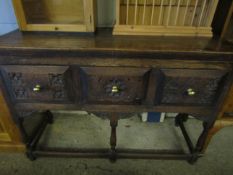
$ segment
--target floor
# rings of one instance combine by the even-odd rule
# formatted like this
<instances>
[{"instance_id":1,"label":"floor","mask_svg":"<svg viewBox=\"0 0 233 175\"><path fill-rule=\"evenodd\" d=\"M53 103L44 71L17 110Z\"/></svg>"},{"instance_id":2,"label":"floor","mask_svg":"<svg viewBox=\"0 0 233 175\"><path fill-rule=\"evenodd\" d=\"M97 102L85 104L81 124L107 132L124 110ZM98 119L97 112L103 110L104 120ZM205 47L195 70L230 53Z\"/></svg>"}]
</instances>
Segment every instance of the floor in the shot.
<instances>
[{"instance_id":1,"label":"floor","mask_svg":"<svg viewBox=\"0 0 233 175\"><path fill-rule=\"evenodd\" d=\"M233 131L233 127L229 127L224 129L217 134L212 141L204 157L200 159L195 165L189 165L186 161L162 160L119 160L115 163L111 163L109 160L101 159L88 159L66 158L40 158L32 162L27 159L24 154L0 153L0 175L55 175L109 175L107 174L116 175L178 175L182 174L197 175L232 175L233 169L233 139L232 135ZM43 137L41 138L40 145L66 147L86 147L90 148L97 147L104 147L108 148L110 127L108 119L99 118L94 115L65 113L55 113L55 123L47 128ZM183 138L179 129L173 126L174 122L173 118L167 118L164 123L143 123L137 115L128 119L124 119L120 120L117 132L118 136L118 148L143 148L148 149L152 148L161 149L181 148L185 150L185 143ZM186 124L193 140L196 140L201 130L201 122L191 118Z\"/></svg>"}]
</instances>

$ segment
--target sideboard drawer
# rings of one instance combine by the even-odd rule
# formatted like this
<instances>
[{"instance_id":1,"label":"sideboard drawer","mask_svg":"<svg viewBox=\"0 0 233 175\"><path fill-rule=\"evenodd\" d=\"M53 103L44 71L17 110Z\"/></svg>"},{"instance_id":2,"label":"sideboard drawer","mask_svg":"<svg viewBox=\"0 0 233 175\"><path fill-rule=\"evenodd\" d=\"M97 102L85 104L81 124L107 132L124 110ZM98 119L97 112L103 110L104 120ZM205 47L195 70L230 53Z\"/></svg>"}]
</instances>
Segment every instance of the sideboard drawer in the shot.
<instances>
[{"instance_id":1,"label":"sideboard drawer","mask_svg":"<svg viewBox=\"0 0 233 175\"><path fill-rule=\"evenodd\" d=\"M162 69L162 81L161 85L162 85L161 91L160 102L158 103L165 105L187 105L204 106L202 105L209 106L213 106L217 100L220 94L220 87L223 87L224 82L225 84L226 71L216 70L203 70L171 69Z\"/></svg>"},{"instance_id":2,"label":"sideboard drawer","mask_svg":"<svg viewBox=\"0 0 233 175\"><path fill-rule=\"evenodd\" d=\"M4 79L8 88L9 93L12 98L18 102L45 102L64 101L64 102L68 101L65 82L65 73L69 68L65 66L2 66L1 68Z\"/></svg>"},{"instance_id":3,"label":"sideboard drawer","mask_svg":"<svg viewBox=\"0 0 233 175\"><path fill-rule=\"evenodd\" d=\"M147 90L149 75L150 69L138 68L133 68L111 67L81 67L82 77L84 99L86 100L86 103L93 104L141 104L145 98Z\"/></svg>"}]
</instances>

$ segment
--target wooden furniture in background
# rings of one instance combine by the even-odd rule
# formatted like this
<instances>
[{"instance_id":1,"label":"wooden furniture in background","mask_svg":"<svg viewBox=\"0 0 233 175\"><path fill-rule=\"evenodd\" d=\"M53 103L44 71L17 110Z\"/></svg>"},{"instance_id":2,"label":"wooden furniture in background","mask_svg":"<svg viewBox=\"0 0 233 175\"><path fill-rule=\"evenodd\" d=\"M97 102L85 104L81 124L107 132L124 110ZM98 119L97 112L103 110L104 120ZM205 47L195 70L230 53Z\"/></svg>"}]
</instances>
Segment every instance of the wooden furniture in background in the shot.
<instances>
[{"instance_id":1,"label":"wooden furniture in background","mask_svg":"<svg viewBox=\"0 0 233 175\"><path fill-rule=\"evenodd\" d=\"M226 21L224 26L222 30L221 38L226 40L232 43L233 43L233 1L230 7L229 13L228 13L225 21Z\"/></svg>"},{"instance_id":2,"label":"wooden furniture in background","mask_svg":"<svg viewBox=\"0 0 233 175\"><path fill-rule=\"evenodd\" d=\"M75 32L95 32L95 10L96 6L95 4L95 0L61 0L57 1L51 0L13 0L14 9L18 20L19 26L22 31L52 31Z\"/></svg>"},{"instance_id":3,"label":"wooden furniture in background","mask_svg":"<svg viewBox=\"0 0 233 175\"><path fill-rule=\"evenodd\" d=\"M146 35L185 36L205 36L212 37L212 30L211 25L219 0L116 0L116 23L113 34L120 35Z\"/></svg>"},{"instance_id":4,"label":"wooden furniture in background","mask_svg":"<svg viewBox=\"0 0 233 175\"><path fill-rule=\"evenodd\" d=\"M219 1L218 7L217 7L212 26L213 27L213 31L216 35L220 36L221 39L229 40L229 38L232 42L233 38L233 1L231 0L223 0Z\"/></svg>"},{"instance_id":5,"label":"wooden furniture in background","mask_svg":"<svg viewBox=\"0 0 233 175\"><path fill-rule=\"evenodd\" d=\"M0 151L25 151L25 147L21 139L21 135L18 128L17 128L15 124L12 120L12 117L7 104L5 100L1 90L0 91Z\"/></svg>"}]
</instances>

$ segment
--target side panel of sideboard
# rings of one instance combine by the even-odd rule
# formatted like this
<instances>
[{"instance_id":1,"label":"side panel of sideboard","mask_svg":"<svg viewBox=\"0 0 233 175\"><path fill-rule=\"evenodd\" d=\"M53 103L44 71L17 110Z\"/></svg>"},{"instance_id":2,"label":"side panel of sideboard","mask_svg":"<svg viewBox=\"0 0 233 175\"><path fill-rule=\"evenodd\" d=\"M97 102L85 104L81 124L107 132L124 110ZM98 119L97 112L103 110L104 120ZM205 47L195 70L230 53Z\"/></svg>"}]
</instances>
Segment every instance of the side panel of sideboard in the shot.
<instances>
[{"instance_id":1,"label":"side panel of sideboard","mask_svg":"<svg viewBox=\"0 0 233 175\"><path fill-rule=\"evenodd\" d=\"M214 126L213 127L209 132L207 138L205 142L205 146L204 147L203 152L205 152L213 137L217 132L226 127L233 126L233 92L233 85L232 85L230 90L224 102L224 104L220 112L219 113L218 118L215 122Z\"/></svg>"}]
</instances>

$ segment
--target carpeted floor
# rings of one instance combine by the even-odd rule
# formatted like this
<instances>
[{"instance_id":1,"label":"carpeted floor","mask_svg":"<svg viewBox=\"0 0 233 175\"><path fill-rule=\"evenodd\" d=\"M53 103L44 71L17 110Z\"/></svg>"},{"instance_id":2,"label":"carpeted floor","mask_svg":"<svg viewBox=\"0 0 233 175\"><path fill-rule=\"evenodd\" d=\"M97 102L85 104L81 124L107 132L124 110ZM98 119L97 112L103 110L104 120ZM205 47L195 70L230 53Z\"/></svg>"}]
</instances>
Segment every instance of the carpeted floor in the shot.
<instances>
[{"instance_id":1,"label":"carpeted floor","mask_svg":"<svg viewBox=\"0 0 233 175\"><path fill-rule=\"evenodd\" d=\"M23 154L4 153L0 153L0 175L109 175L107 174L116 175L184 175L233 175L233 126L222 130L214 137L204 157L200 159L195 165L191 165L184 161L158 160L118 160L115 164L103 159L88 159L66 158L40 158L33 162L29 161ZM93 116L86 115L62 114L56 114L55 123L49 126L41 140L40 144L52 145L70 147L108 147L109 131L109 121ZM179 130L170 125L174 123L173 119L167 119L163 124L155 124L143 123L136 117L119 121L118 136L118 147L143 148L169 148L184 147L184 141ZM194 119L190 119L187 124L189 130L193 139L200 133L201 123Z\"/></svg>"}]
</instances>

